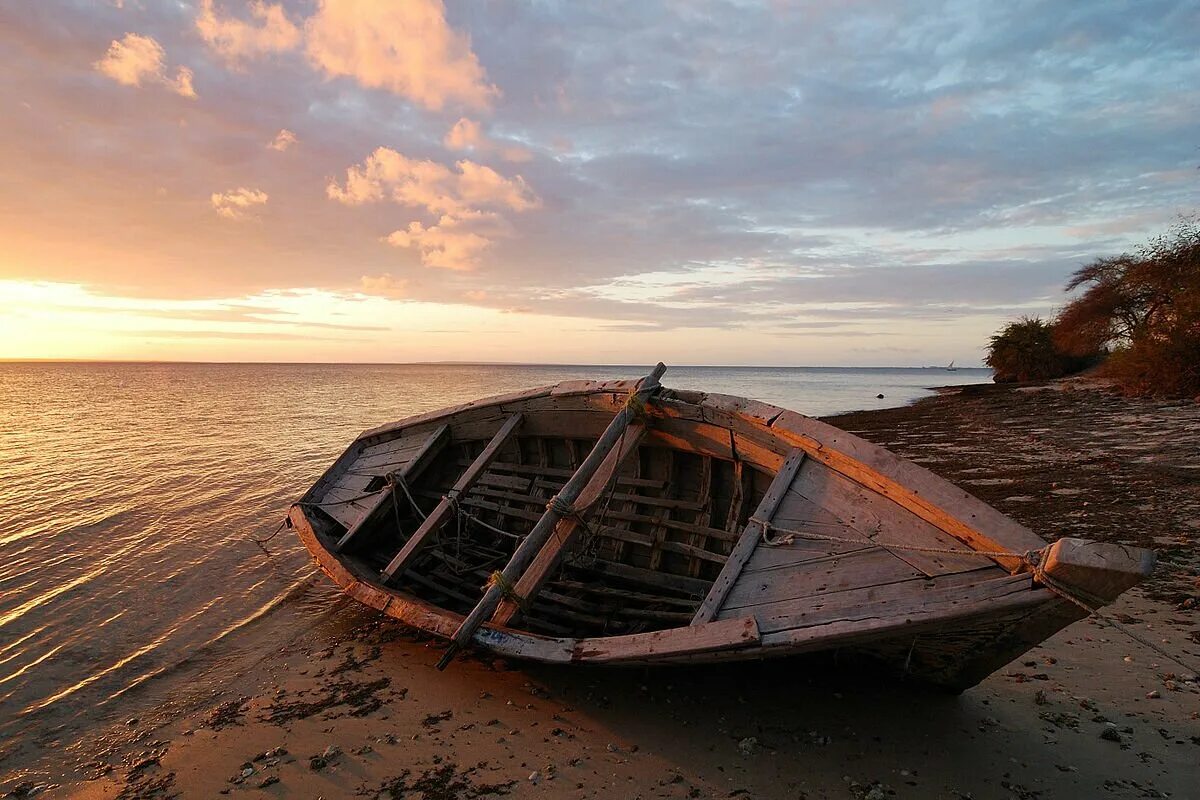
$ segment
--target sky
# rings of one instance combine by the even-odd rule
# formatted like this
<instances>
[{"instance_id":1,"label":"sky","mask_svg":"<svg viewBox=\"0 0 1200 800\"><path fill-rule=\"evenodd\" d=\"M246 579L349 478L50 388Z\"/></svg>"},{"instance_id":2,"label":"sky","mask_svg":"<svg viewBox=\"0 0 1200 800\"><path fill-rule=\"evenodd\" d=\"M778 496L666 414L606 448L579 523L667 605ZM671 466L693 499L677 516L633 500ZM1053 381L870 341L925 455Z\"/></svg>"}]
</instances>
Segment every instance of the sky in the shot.
<instances>
[{"instance_id":1,"label":"sky","mask_svg":"<svg viewBox=\"0 0 1200 800\"><path fill-rule=\"evenodd\" d=\"M571 0L0 0L0 358L370 362L459 361L804 365L978 365L989 334L1016 316L1053 314L1069 273L1093 258L1121 253L1200 207L1200 3L1190 2L996 2Z\"/></svg>"}]
</instances>

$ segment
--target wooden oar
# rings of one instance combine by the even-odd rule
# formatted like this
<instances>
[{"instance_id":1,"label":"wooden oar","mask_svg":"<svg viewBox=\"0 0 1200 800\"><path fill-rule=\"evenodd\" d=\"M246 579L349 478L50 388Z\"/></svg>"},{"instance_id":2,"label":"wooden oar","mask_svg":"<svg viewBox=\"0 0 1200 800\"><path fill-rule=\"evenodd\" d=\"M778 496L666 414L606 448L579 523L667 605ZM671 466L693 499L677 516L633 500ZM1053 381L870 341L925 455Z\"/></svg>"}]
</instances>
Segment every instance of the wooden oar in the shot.
<instances>
[{"instance_id":1,"label":"wooden oar","mask_svg":"<svg viewBox=\"0 0 1200 800\"><path fill-rule=\"evenodd\" d=\"M558 522L566 516L573 516L574 504L612 450L620 441L630 423L637 415L636 408L660 388L659 380L667 368L660 362L647 377L643 378L631 393L629 402L615 416L583 462L558 493L534 527L517 548L507 564L489 584L482 598L456 631L450 645L437 666L439 670L445 669L459 649L470 642L475 632L493 613L506 592L504 587L513 587L556 529Z\"/></svg>"}]
</instances>

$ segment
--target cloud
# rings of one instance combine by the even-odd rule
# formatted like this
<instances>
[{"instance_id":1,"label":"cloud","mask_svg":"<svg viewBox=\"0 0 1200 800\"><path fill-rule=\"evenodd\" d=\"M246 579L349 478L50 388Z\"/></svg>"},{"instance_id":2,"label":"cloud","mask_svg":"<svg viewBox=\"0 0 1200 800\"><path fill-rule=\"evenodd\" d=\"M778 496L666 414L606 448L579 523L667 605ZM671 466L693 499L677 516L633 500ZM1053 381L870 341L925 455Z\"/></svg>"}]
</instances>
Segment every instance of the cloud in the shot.
<instances>
[{"instance_id":1,"label":"cloud","mask_svg":"<svg viewBox=\"0 0 1200 800\"><path fill-rule=\"evenodd\" d=\"M284 152L297 143L299 138L291 131L287 129L281 129L272 141L266 147L279 152Z\"/></svg>"},{"instance_id":2,"label":"cloud","mask_svg":"<svg viewBox=\"0 0 1200 800\"><path fill-rule=\"evenodd\" d=\"M365 87L383 89L405 97L429 109L440 110L449 103L457 103L470 108L487 109L499 94L499 90L489 83L467 37L449 27L441 0L321 0L318 10L305 24L307 54L313 65L330 77L351 77Z\"/></svg>"},{"instance_id":3,"label":"cloud","mask_svg":"<svg viewBox=\"0 0 1200 800\"><path fill-rule=\"evenodd\" d=\"M411 159L389 148L379 147L360 165L348 168L345 183L329 182L327 195L335 201L352 206L387 200L409 207L422 209L439 218L430 226L415 220L384 238L386 242L396 247L418 249L424 266L454 270L469 270L479 265L481 255L498 238L512 235L511 225L494 208L522 212L538 207L541 201L520 176L507 178L489 167L467 160L456 162L456 171L434 161Z\"/></svg>"},{"instance_id":4,"label":"cloud","mask_svg":"<svg viewBox=\"0 0 1200 800\"><path fill-rule=\"evenodd\" d=\"M348 168L344 185L331 181L327 187L327 196L346 205L357 205L384 200L390 200L401 205L424 208L434 214L459 214L484 207L499 207L521 212L538 207L541 201L521 177L506 178L491 168L468 160L461 160L456 163L457 172L435 161L411 159L388 147L378 147L362 164Z\"/></svg>"},{"instance_id":5,"label":"cloud","mask_svg":"<svg viewBox=\"0 0 1200 800\"><path fill-rule=\"evenodd\" d=\"M250 215L254 207L264 205L268 202L269 197L267 192L240 187L233 190L221 193L212 193L211 198L211 203L216 212L223 217L234 220L245 219Z\"/></svg>"},{"instance_id":6,"label":"cloud","mask_svg":"<svg viewBox=\"0 0 1200 800\"><path fill-rule=\"evenodd\" d=\"M201 0L200 11L196 19L196 27L203 39L207 43L231 64L237 64L247 59L269 54L290 51L301 43L301 30L288 19L281 4L268 4L262 0L256 0L250 3L250 14L257 24L231 17L221 17L213 0Z\"/></svg>"},{"instance_id":7,"label":"cloud","mask_svg":"<svg viewBox=\"0 0 1200 800\"><path fill-rule=\"evenodd\" d=\"M393 277L390 272L374 276L363 275L360 279L360 290L365 294L396 298L405 296L408 283L407 279Z\"/></svg>"},{"instance_id":8,"label":"cloud","mask_svg":"<svg viewBox=\"0 0 1200 800\"><path fill-rule=\"evenodd\" d=\"M526 148L515 145L508 145L489 138L484 132L480 123L463 117L456 122L443 138L443 145L452 150L471 150L482 154L496 153L509 162L525 162L532 159L532 153Z\"/></svg>"},{"instance_id":9,"label":"cloud","mask_svg":"<svg viewBox=\"0 0 1200 800\"><path fill-rule=\"evenodd\" d=\"M192 98L196 96L192 82L194 73L187 67L179 67L173 80L165 75L165 50L153 37L127 32L123 39L112 41L104 57L93 65L97 70L122 85L139 87L147 83L160 84L182 96Z\"/></svg>"},{"instance_id":10,"label":"cloud","mask_svg":"<svg viewBox=\"0 0 1200 800\"><path fill-rule=\"evenodd\" d=\"M394 231L384 241L395 247L418 249L424 266L452 270L471 270L479 265L481 255L500 237L511 235L511 229L499 215L489 212L477 212L464 215L443 214L435 224L427 227L417 221L411 222L406 229Z\"/></svg>"}]
</instances>

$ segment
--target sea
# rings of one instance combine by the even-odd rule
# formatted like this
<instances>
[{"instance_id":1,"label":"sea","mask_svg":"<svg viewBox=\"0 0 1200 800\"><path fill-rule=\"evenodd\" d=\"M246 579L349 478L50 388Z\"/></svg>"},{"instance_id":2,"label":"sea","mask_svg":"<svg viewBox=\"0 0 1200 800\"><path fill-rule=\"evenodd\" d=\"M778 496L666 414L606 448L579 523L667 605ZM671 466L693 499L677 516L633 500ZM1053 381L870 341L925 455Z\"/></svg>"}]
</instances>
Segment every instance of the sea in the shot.
<instances>
[{"instance_id":1,"label":"sea","mask_svg":"<svg viewBox=\"0 0 1200 800\"><path fill-rule=\"evenodd\" d=\"M286 531L261 545L279 526L289 505L361 431L405 416L494 394L575 379L638 378L648 366L567 366L437 364L398 365L0 362L0 779L66 759L103 726L117 724L132 711L163 710L175 694L168 676L230 661L237 633L285 614L301 620L340 601L328 582L318 579L305 549ZM930 387L990 381L990 370L960 368L680 367L668 369L664 386L746 396L815 416L908 404L931 393Z\"/></svg>"}]
</instances>

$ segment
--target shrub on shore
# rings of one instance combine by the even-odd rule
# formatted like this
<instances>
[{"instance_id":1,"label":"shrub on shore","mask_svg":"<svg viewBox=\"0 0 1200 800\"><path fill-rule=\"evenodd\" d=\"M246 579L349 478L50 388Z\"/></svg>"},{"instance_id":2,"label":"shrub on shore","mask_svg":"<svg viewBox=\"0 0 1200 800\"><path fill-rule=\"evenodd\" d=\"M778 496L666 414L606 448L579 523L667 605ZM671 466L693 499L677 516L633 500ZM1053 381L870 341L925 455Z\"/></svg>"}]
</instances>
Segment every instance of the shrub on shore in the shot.
<instances>
[{"instance_id":1,"label":"shrub on shore","mask_svg":"<svg viewBox=\"0 0 1200 800\"><path fill-rule=\"evenodd\" d=\"M998 383L1024 382L1053 379L1078 372L1090 363L1088 359L1070 355L1061 351L1055 342L1055 324L1038 318L1025 317L1009 324L991 338L985 363L994 370L994 381Z\"/></svg>"}]
</instances>

